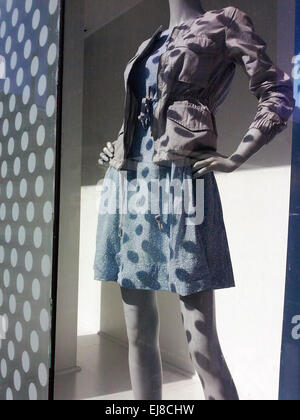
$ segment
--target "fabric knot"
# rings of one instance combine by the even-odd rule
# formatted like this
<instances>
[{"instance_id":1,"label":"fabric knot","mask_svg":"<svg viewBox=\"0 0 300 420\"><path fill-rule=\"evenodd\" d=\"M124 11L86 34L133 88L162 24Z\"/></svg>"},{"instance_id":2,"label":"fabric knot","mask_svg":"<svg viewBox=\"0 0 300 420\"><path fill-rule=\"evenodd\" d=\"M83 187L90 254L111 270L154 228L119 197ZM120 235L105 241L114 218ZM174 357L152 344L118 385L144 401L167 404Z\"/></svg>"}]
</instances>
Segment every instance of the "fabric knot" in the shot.
<instances>
[{"instance_id":1,"label":"fabric knot","mask_svg":"<svg viewBox=\"0 0 300 420\"><path fill-rule=\"evenodd\" d=\"M154 94L154 89L150 86L148 89L148 94L142 99L141 106L141 111L139 117L138 115L138 119L142 125L145 130L149 127L151 119L150 114L151 114L153 102L155 101Z\"/></svg>"}]
</instances>

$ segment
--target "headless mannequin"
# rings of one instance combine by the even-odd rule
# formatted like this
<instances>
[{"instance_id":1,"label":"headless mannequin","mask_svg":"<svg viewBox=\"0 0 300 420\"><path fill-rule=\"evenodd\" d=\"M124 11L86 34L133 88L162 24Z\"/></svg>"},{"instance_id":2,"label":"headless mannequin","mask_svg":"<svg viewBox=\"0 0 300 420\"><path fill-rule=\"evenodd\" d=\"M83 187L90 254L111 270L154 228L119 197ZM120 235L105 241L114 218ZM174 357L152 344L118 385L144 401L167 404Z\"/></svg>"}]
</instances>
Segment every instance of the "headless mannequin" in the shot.
<instances>
[{"instance_id":1,"label":"headless mannequin","mask_svg":"<svg viewBox=\"0 0 300 420\"><path fill-rule=\"evenodd\" d=\"M121 292L128 338L129 342L129 362L131 381L135 400L162 400L162 368L159 344L159 316L155 291L130 289L121 287ZM221 350L216 329L214 291L205 291L186 296L179 296L182 320L188 342L190 357L202 384L206 400L238 400L237 392ZM199 0L169 0L170 12L170 28L194 17L201 15L204 11Z\"/></svg>"},{"instance_id":2,"label":"headless mannequin","mask_svg":"<svg viewBox=\"0 0 300 420\"><path fill-rule=\"evenodd\" d=\"M171 28L178 25L183 22L201 15L205 12L201 4L201 0L169 0L170 17L169 26Z\"/></svg>"},{"instance_id":3,"label":"headless mannequin","mask_svg":"<svg viewBox=\"0 0 300 420\"><path fill-rule=\"evenodd\" d=\"M155 291L131 289L121 287L121 292L128 338L129 342L129 367L134 396L135 400L162 400L162 368L159 344L159 318ZM206 400L238 400L238 395L221 350L216 329L214 290L194 293L188 296L179 296L182 320L188 342L190 357L202 384ZM246 135L247 141L242 141L236 152L228 158L217 156L196 162L194 169L196 176L200 176L213 169L228 172L233 171L264 145L264 137L258 130L254 129ZM204 13L200 0L169 0L170 14L170 20L169 27L172 28L187 20L194 18ZM109 142L100 155L99 164L104 164L114 155L113 145ZM212 169L212 159L214 159L214 168ZM248 142L251 135L252 142Z\"/></svg>"}]
</instances>

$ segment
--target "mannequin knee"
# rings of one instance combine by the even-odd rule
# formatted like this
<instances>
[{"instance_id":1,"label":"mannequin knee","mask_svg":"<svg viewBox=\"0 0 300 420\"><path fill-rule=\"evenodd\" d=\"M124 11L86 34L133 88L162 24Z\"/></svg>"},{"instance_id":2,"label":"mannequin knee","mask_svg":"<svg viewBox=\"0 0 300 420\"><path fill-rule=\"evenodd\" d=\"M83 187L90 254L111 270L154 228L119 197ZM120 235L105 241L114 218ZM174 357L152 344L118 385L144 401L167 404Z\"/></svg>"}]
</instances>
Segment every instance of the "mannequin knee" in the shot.
<instances>
[{"instance_id":1,"label":"mannequin knee","mask_svg":"<svg viewBox=\"0 0 300 420\"><path fill-rule=\"evenodd\" d=\"M132 346L141 348L144 347L149 348L157 345L158 341L159 333L159 323L158 314L154 313L150 316L142 316L138 317L133 321L127 324L127 332L129 344Z\"/></svg>"}]
</instances>

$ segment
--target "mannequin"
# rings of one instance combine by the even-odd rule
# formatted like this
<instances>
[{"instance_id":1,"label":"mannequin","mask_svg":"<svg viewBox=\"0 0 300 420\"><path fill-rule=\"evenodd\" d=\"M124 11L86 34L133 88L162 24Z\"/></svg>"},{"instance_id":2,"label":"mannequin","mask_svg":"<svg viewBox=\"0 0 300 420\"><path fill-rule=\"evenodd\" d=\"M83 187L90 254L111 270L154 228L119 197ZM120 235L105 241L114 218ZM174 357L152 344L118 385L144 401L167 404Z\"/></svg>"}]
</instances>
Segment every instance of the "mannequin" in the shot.
<instances>
[{"instance_id":1,"label":"mannequin","mask_svg":"<svg viewBox=\"0 0 300 420\"><path fill-rule=\"evenodd\" d=\"M138 290L121 287L122 298L129 345L129 363L131 380L135 400L162 400L162 366L159 345L159 319L157 305L156 292L151 290ZM179 296L182 320L188 342L190 357L202 384L206 400L239 400L238 395L233 381L223 356L216 329L214 290L210 290L192 294L187 296ZM194 176L199 177L204 173L214 170L220 170L224 172L231 172L238 167L264 144L264 137L257 129L252 129L247 138L251 137L251 141L242 142L235 154L227 158L218 155L210 156L194 164ZM170 16L169 29L184 21L201 15L204 11L200 0L169 0ZM109 141L100 156L99 164L106 164L114 155L114 147Z\"/></svg>"},{"instance_id":2,"label":"mannequin","mask_svg":"<svg viewBox=\"0 0 300 420\"><path fill-rule=\"evenodd\" d=\"M185 295L179 294L180 306L183 325L185 330L192 362L202 384L206 400L239 400L238 394L232 378L223 356L216 329L215 303L214 289L204 290ZM131 379L135 400L162 400L162 366L158 339L159 335L159 320L155 290L144 290L120 286L129 344L129 362ZM237 169L255 153L266 144L266 136L262 131L256 128L250 128L237 148L230 156L224 156L216 152L205 153L192 164L192 178L198 178L215 171L230 173ZM169 0L170 15L169 30L188 20L195 19L204 13L200 0ZM109 141L100 154L99 164L106 164L114 155L114 145ZM128 277L127 284L133 283Z\"/></svg>"}]
</instances>

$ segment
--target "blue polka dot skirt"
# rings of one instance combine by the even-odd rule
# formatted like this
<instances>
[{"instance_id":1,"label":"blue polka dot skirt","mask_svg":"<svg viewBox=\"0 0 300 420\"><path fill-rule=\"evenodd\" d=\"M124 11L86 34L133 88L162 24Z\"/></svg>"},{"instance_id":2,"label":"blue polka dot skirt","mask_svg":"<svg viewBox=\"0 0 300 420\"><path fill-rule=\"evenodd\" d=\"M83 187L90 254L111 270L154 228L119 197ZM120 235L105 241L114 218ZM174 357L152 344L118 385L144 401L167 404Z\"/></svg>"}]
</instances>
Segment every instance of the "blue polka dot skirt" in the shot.
<instances>
[{"instance_id":1,"label":"blue polka dot skirt","mask_svg":"<svg viewBox=\"0 0 300 420\"><path fill-rule=\"evenodd\" d=\"M199 179L192 178L191 166L176 165L175 161L163 167L152 162L153 150L153 140L151 130L151 120L156 101L157 72L160 55L164 52L170 36L170 30L163 31L146 56L140 59L134 64L129 80L140 105L134 136L128 156L129 160L135 163L134 168L121 171L109 166L106 172L101 189L96 240L96 252L94 262L94 276L96 280L117 282L124 288L169 291L183 296L206 290L227 288L235 286L231 261L218 187L213 173L206 174Z\"/></svg>"}]
</instances>

